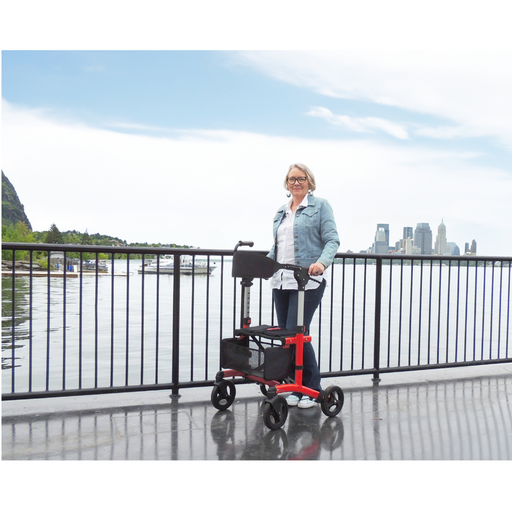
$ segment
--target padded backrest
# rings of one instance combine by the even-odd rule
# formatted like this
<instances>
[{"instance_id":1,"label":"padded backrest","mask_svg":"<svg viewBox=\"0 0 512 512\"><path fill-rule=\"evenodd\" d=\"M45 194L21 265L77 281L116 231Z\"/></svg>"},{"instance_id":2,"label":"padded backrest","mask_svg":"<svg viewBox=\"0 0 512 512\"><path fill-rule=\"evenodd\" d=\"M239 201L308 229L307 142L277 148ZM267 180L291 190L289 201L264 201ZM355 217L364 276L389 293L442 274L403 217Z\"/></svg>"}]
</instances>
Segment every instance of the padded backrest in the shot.
<instances>
[{"instance_id":1,"label":"padded backrest","mask_svg":"<svg viewBox=\"0 0 512 512\"><path fill-rule=\"evenodd\" d=\"M233 256L232 273L232 277L263 278L270 278L278 268L278 266L275 261L260 253L249 251L235 251Z\"/></svg>"}]
</instances>

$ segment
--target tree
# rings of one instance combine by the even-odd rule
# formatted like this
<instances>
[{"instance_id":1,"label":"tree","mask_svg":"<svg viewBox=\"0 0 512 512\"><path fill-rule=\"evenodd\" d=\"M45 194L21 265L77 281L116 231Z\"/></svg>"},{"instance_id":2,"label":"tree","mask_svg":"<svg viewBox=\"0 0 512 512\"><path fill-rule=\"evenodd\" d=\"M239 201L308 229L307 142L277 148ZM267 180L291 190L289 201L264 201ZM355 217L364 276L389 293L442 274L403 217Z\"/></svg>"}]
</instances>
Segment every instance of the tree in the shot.
<instances>
[{"instance_id":1,"label":"tree","mask_svg":"<svg viewBox=\"0 0 512 512\"><path fill-rule=\"evenodd\" d=\"M34 243L34 236L28 225L20 220L14 225L2 225L2 242L13 242ZM27 251L16 251L16 259L24 259L28 258L29 252ZM2 259L12 261L12 251L2 251Z\"/></svg>"},{"instance_id":2,"label":"tree","mask_svg":"<svg viewBox=\"0 0 512 512\"><path fill-rule=\"evenodd\" d=\"M49 231L47 233L44 242L47 243L59 244L63 243L63 237L61 233L55 224L52 224Z\"/></svg>"},{"instance_id":3,"label":"tree","mask_svg":"<svg viewBox=\"0 0 512 512\"><path fill-rule=\"evenodd\" d=\"M29 226L25 223L19 220L16 224L8 225L2 225L2 242L25 242L29 243L33 242L33 234Z\"/></svg>"},{"instance_id":4,"label":"tree","mask_svg":"<svg viewBox=\"0 0 512 512\"><path fill-rule=\"evenodd\" d=\"M87 231L87 229L84 234L81 237L81 245L91 245L91 238Z\"/></svg>"}]
</instances>

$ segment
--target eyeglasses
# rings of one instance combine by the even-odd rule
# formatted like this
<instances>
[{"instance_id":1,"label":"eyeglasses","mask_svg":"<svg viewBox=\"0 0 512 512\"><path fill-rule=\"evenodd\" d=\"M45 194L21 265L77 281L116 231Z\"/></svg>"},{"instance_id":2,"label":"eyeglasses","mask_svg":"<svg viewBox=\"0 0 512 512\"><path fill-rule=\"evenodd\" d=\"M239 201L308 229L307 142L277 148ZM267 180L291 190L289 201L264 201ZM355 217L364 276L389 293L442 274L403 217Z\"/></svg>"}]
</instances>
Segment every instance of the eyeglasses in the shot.
<instances>
[{"instance_id":1,"label":"eyeglasses","mask_svg":"<svg viewBox=\"0 0 512 512\"><path fill-rule=\"evenodd\" d=\"M288 183L292 185L296 182L300 183L301 184L305 183L307 181L307 177L288 177L287 180Z\"/></svg>"}]
</instances>

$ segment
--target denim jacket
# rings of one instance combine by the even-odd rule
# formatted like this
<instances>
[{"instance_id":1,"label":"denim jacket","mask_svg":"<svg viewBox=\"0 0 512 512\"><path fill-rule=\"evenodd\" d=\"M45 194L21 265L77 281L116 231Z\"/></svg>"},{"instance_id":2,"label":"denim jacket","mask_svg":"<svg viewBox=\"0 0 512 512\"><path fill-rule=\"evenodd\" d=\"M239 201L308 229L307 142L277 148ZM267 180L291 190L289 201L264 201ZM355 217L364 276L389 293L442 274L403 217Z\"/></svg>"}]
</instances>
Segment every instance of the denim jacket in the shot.
<instances>
[{"instance_id":1,"label":"denim jacket","mask_svg":"<svg viewBox=\"0 0 512 512\"><path fill-rule=\"evenodd\" d=\"M309 267L312 263L319 262L327 268L333 261L340 244L332 208L327 200L310 195L308 195L308 207L299 207L295 213L294 231L295 263L303 267ZM273 223L273 230L274 244L267 257L276 260L277 254L277 230L286 212L286 205L283 205L276 213Z\"/></svg>"}]
</instances>

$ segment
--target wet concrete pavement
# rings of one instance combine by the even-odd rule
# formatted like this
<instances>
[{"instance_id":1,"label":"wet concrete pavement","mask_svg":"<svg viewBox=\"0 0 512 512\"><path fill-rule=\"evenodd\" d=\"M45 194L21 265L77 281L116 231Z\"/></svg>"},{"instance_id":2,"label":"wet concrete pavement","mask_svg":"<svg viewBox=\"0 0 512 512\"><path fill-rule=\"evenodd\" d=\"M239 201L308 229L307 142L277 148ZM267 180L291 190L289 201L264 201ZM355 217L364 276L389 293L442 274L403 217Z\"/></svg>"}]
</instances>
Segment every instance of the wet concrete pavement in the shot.
<instances>
[{"instance_id":1,"label":"wet concrete pavement","mask_svg":"<svg viewBox=\"0 0 512 512\"><path fill-rule=\"evenodd\" d=\"M273 432L264 425L261 412L264 397L255 384L238 385L235 401L227 411L219 411L212 406L210 399L211 388L182 389L179 400L171 400L168 392L155 392L2 402L2 460L334 460L512 460L512 364L468 368L448 369L383 375L380 383L373 383L370 376L346 377L322 381L323 385L336 384L343 388L345 398L344 407L337 417L329 418L323 414L319 406L306 410L291 408L285 426Z\"/></svg>"}]
</instances>

